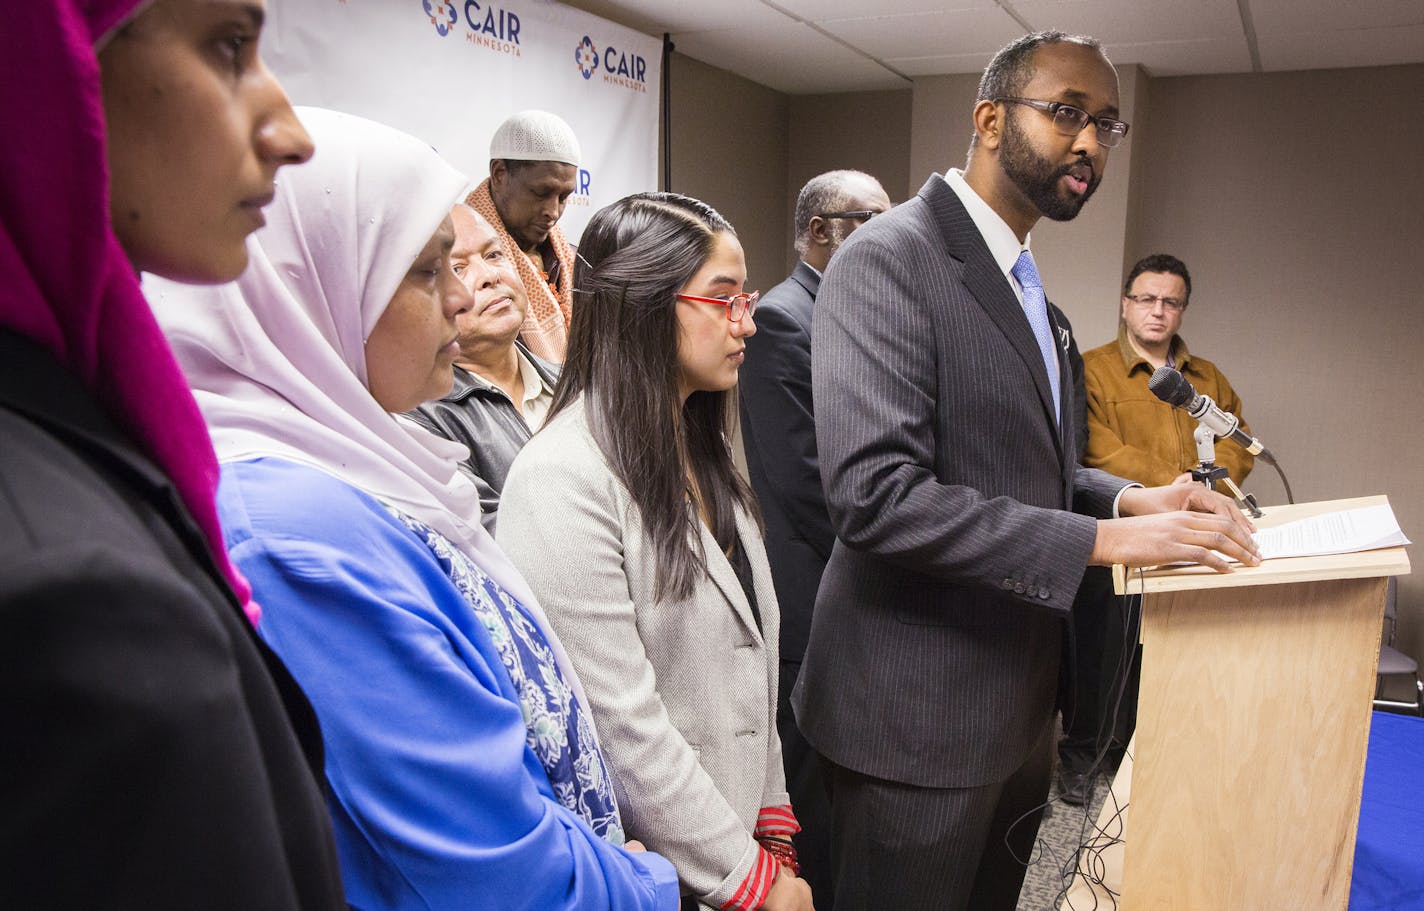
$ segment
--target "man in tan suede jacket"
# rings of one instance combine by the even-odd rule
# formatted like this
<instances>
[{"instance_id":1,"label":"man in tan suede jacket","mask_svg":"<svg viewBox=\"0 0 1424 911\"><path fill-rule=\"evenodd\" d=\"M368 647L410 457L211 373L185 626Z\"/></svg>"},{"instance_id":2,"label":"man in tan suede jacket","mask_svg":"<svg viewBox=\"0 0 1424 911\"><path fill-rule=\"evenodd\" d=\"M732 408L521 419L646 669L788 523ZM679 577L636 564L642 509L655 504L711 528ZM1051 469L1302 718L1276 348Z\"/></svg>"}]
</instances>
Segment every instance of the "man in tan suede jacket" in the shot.
<instances>
[{"instance_id":1,"label":"man in tan suede jacket","mask_svg":"<svg viewBox=\"0 0 1424 911\"><path fill-rule=\"evenodd\" d=\"M1121 303L1121 320L1117 340L1084 353L1089 439L1082 463L1153 487L1178 480L1198 464L1193 434L1197 423L1185 412L1160 401L1147 387L1154 370L1166 364L1180 371L1200 394L1209 395L1223 410L1241 417L1242 401L1225 377L1211 361L1191 354L1178 334L1190 296L1191 282L1185 265L1172 255L1154 254L1139 261L1129 273ZM1228 469L1232 480L1240 484L1251 470L1255 458L1230 441L1217 441L1216 463ZM1242 430L1250 433L1243 419Z\"/></svg>"}]
</instances>

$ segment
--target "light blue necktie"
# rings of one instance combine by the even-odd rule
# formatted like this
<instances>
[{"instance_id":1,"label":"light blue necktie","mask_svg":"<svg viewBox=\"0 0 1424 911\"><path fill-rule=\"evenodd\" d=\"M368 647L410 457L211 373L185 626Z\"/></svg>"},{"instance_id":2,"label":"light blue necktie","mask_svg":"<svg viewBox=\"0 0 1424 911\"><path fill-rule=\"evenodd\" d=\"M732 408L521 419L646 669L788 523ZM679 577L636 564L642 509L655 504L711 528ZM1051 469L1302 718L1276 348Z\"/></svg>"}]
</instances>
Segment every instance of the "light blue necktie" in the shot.
<instances>
[{"instance_id":1,"label":"light blue necktie","mask_svg":"<svg viewBox=\"0 0 1424 911\"><path fill-rule=\"evenodd\" d=\"M1023 293L1023 308L1040 350L1050 383L1056 421L1061 423L1060 406L1060 378L1045 294L1033 258L1028 250L1023 250L1012 268L1011 272L1021 285Z\"/></svg>"}]
</instances>

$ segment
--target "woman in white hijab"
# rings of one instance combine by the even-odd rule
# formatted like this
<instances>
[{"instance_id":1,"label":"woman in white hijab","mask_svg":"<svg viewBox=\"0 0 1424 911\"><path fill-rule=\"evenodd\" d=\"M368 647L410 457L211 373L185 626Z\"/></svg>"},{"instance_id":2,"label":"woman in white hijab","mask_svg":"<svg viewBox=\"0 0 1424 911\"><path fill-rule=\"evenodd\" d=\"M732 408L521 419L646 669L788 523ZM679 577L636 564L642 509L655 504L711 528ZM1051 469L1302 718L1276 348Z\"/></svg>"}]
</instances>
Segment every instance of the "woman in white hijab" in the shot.
<instances>
[{"instance_id":1,"label":"woman in white hijab","mask_svg":"<svg viewBox=\"0 0 1424 911\"><path fill-rule=\"evenodd\" d=\"M349 902L360 908L676 909L677 876L667 861L624 841L618 809L578 681L528 587L481 526L476 489L456 469L466 450L392 417L451 388L457 317L472 301L450 266L453 231L448 213L467 181L418 140L370 121L322 110L298 109L319 150L306 168L281 171L268 225L251 238L249 269L235 284L203 289L150 280L146 287L205 414L223 470L218 503L228 549L264 608L260 632L287 663L316 708L324 731L329 799Z\"/></svg>"}]
</instances>

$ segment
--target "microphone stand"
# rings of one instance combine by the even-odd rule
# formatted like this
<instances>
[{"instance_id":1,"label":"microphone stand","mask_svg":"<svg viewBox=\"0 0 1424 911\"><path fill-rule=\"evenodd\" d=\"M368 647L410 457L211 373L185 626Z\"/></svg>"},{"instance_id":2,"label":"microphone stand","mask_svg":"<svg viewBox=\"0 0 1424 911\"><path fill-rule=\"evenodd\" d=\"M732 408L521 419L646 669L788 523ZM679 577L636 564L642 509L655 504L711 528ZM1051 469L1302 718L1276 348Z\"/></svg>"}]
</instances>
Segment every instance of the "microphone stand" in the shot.
<instances>
[{"instance_id":1,"label":"microphone stand","mask_svg":"<svg viewBox=\"0 0 1424 911\"><path fill-rule=\"evenodd\" d=\"M1191 471L1193 481L1204 484L1209 490L1215 490L1218 481L1225 485L1241 508L1255 518L1261 517L1262 513L1253 495L1243 493L1230 477L1227 468L1215 464L1214 440L1215 436L1212 430L1203 424L1199 424L1193 434L1196 445L1199 465Z\"/></svg>"}]
</instances>

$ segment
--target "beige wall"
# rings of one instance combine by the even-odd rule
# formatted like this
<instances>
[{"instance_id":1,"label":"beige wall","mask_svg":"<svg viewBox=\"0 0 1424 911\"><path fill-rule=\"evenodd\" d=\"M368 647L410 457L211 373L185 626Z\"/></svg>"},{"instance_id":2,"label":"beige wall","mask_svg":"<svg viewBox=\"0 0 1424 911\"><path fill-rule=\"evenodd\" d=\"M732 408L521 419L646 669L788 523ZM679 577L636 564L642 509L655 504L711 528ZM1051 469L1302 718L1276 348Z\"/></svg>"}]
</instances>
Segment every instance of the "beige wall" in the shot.
<instances>
[{"instance_id":1,"label":"beige wall","mask_svg":"<svg viewBox=\"0 0 1424 911\"><path fill-rule=\"evenodd\" d=\"M847 168L864 171L878 179L894 203L908 196L909 170L908 145L911 123L911 90L850 93L791 97L787 133L790 141L785 210L787 215L788 236L785 246L785 272L789 272L797 262L790 236L794 231L794 204L801 187L813 176L831 170Z\"/></svg>"},{"instance_id":2,"label":"beige wall","mask_svg":"<svg viewBox=\"0 0 1424 911\"><path fill-rule=\"evenodd\" d=\"M785 277L785 238L790 234L789 217L784 205L789 144L787 131L790 97L725 71L675 53L671 59L671 190L699 198L715 207L735 226L746 253L749 288L768 288Z\"/></svg>"},{"instance_id":3,"label":"beige wall","mask_svg":"<svg viewBox=\"0 0 1424 911\"><path fill-rule=\"evenodd\" d=\"M675 53L671 62L672 190L700 198L717 208L735 225L748 257L748 287L765 290L784 279L794 265L792 216L797 192L810 176L844 167L863 170L879 178L894 201L909 195L908 137L911 130L911 94L910 90L792 96L779 93L737 75Z\"/></svg>"},{"instance_id":4,"label":"beige wall","mask_svg":"<svg viewBox=\"0 0 1424 911\"><path fill-rule=\"evenodd\" d=\"M974 75L918 77L913 84L910 164L907 194L916 193L929 175L965 166L967 150L974 131L972 117L979 79Z\"/></svg>"},{"instance_id":5,"label":"beige wall","mask_svg":"<svg viewBox=\"0 0 1424 911\"><path fill-rule=\"evenodd\" d=\"M1424 65L1384 68L1152 80L1152 130L1144 142L1142 217L1131 245L1135 255L1162 250L1182 257L1192 272L1194 289L1182 332L1194 348L1221 365L1242 397L1251 427L1278 455L1299 501L1388 493L1407 535L1424 540L1424 290L1417 259L1424 250L1424 122L1414 115L1424 94ZM1424 655L1424 575L1401 578L1401 636L1410 654ZM1247 485L1266 502L1282 502L1283 490L1270 467L1258 464Z\"/></svg>"},{"instance_id":6,"label":"beige wall","mask_svg":"<svg viewBox=\"0 0 1424 911\"><path fill-rule=\"evenodd\" d=\"M1424 538L1424 286L1414 258L1424 252L1424 119L1412 116L1424 94L1424 65L1257 75L1151 78L1132 65L1121 69L1122 109L1134 126L1127 144L1115 152L1098 195L1072 224L1040 223L1033 242L1051 297L1070 315L1084 349L1107 341L1114 334L1120 282L1127 266L1147 252L1170 251L1188 262L1196 286L1183 331L1195 351L1218 362L1242 395L1248 421L1280 457L1300 501L1387 492L1408 535ZM757 266L753 281L769 287L785 270L790 203L802 177L849 159L878 174L896 200L914 192L931 172L963 165L977 76L917 78L910 94L908 131L900 93L786 97L700 64L674 59L674 101L710 128L695 141L675 136L674 173L679 190L696 175L707 198L730 211ZM1401 646L1415 656L1424 655L1424 578L1423 574L1401 580ZM1283 490L1270 467L1261 464L1245 485L1265 503L1283 502ZM717 141L749 124L775 132L750 154ZM895 188L896 161L903 161L904 184ZM713 108L733 119L718 123Z\"/></svg>"}]
</instances>

